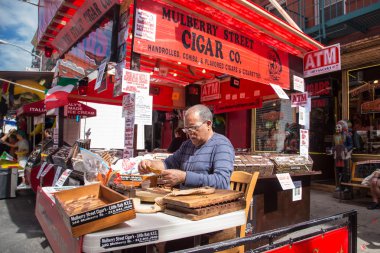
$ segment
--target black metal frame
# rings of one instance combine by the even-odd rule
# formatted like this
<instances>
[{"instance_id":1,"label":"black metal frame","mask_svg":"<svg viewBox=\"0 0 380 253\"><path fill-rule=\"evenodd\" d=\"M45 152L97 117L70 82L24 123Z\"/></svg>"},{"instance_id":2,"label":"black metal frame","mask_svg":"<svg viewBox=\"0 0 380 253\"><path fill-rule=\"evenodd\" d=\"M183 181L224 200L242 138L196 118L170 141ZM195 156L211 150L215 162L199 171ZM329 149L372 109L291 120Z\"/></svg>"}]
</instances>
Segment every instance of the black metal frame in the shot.
<instances>
[{"instance_id":1,"label":"black metal frame","mask_svg":"<svg viewBox=\"0 0 380 253\"><path fill-rule=\"evenodd\" d=\"M345 212L330 216L316 219L285 227L256 234L246 237L233 239L225 241L183 250L172 252L175 253L204 253L215 252L243 245L248 242L255 242L263 240L268 240L268 245L263 246L256 249L246 251L246 252L255 253L263 252L286 245L290 245L294 243L314 236L323 234L329 231L339 228L348 227L349 233L349 253L357 253L357 211L353 210L351 211ZM274 240L287 234L324 224L333 221L341 221L341 223L337 225L332 225L325 229L323 228L319 231L309 233L293 238L288 239L274 244Z\"/></svg>"}]
</instances>

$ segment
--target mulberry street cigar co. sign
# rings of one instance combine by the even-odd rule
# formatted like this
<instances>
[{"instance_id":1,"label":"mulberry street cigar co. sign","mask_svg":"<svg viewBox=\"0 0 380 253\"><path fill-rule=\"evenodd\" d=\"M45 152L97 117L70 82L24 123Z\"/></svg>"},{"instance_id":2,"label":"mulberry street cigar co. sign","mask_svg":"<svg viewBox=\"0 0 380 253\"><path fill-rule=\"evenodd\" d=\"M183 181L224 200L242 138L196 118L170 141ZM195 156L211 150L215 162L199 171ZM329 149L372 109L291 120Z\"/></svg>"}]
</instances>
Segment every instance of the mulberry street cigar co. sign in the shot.
<instances>
[{"instance_id":1,"label":"mulberry street cigar co. sign","mask_svg":"<svg viewBox=\"0 0 380 253\"><path fill-rule=\"evenodd\" d=\"M133 51L137 53L188 64L188 65L228 74L232 76L266 84L275 83L286 89L290 89L288 54L278 49L270 47L256 40L247 33L241 32L211 21L200 15L190 13L161 1L153 4L149 1L136 0L136 15Z\"/></svg>"}]
</instances>

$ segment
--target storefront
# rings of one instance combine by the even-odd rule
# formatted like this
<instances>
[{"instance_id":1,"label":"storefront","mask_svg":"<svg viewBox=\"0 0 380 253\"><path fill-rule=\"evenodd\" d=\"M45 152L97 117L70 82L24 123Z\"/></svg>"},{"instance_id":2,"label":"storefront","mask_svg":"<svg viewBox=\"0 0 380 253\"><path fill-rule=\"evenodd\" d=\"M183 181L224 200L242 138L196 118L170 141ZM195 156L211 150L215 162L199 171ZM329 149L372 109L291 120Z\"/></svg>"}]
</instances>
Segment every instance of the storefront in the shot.
<instances>
[{"instance_id":1,"label":"storefront","mask_svg":"<svg viewBox=\"0 0 380 253\"><path fill-rule=\"evenodd\" d=\"M152 142L145 144L145 149L167 148L173 129L183 121L183 110L188 106L200 103L208 105L215 114L214 125L216 130L229 138L236 149L240 148L274 153L284 151L286 129L297 132L292 123L298 123L297 113L290 103L280 98L279 91L292 89L294 76L302 76L302 56L307 52L322 48L322 45L247 1L235 1L233 5L228 1L141 1L96 1L74 1L71 5L62 0L51 17L54 22L49 21L39 27L39 48L53 50L53 59L57 60L56 77L72 77L81 80L88 78L87 90L84 95L78 87L68 97L81 101L121 105L123 96L137 87L126 86L125 82L138 80L150 86L139 88L148 89L153 101L152 126L145 126L145 137ZM272 166L271 175L260 179L254 212L260 208L260 226L251 231L255 232L270 229L262 224L264 215L280 217L284 209L289 206L291 192L278 189L268 194L269 188L262 187L269 181L273 185L277 183ZM292 204L292 209L305 207L305 211L294 218L294 212L288 212L283 225L309 219L309 188L311 173L301 174L294 176L303 188L302 201ZM243 159L236 166L251 168L252 164ZM125 133L137 137L132 126ZM267 206L272 197L282 201ZM104 78L100 80L101 66L104 66ZM291 170L290 166L282 166L283 172ZM265 141L273 136L277 136L275 140ZM263 136L257 135L264 132Z\"/></svg>"}]
</instances>

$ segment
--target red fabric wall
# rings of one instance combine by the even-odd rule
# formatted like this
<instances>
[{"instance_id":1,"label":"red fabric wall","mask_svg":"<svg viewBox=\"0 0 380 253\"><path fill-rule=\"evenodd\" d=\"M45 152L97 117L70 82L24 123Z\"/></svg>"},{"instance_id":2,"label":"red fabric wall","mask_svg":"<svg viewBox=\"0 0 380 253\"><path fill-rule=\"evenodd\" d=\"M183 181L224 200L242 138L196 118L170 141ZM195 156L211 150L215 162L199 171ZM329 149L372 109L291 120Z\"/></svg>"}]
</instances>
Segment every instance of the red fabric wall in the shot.
<instances>
[{"instance_id":1,"label":"red fabric wall","mask_svg":"<svg viewBox=\"0 0 380 253\"><path fill-rule=\"evenodd\" d=\"M251 136L250 132L251 126L251 110L241 110L227 113L226 130L226 135L229 139L234 147L235 148L250 148L250 144Z\"/></svg>"}]
</instances>

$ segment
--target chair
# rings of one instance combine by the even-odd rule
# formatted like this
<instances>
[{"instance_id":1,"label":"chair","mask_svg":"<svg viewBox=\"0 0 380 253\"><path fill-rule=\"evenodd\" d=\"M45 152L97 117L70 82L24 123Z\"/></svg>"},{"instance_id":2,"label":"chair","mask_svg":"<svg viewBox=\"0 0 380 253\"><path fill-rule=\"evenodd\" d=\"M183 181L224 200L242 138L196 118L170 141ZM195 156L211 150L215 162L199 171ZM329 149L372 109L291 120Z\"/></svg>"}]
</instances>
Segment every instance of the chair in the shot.
<instances>
[{"instance_id":1,"label":"chair","mask_svg":"<svg viewBox=\"0 0 380 253\"><path fill-rule=\"evenodd\" d=\"M245 211L245 215L246 219L247 219L251 201L252 199L254 190L259 176L259 172L250 173L242 171L233 171L231 176L230 183L230 190L240 191L244 192L244 196L246 201ZM231 239L236 237L236 228L227 229L219 232L209 239L209 243L217 242L219 241ZM244 245L227 250L219 251L219 253L228 253L237 252L241 253L244 252ZM245 237L246 224L240 226L240 238Z\"/></svg>"}]
</instances>

